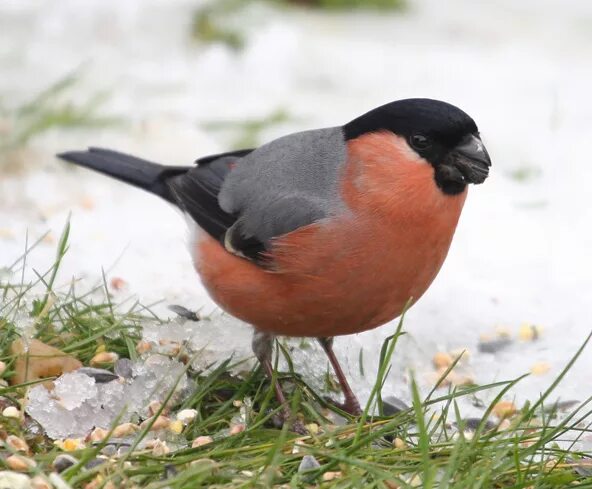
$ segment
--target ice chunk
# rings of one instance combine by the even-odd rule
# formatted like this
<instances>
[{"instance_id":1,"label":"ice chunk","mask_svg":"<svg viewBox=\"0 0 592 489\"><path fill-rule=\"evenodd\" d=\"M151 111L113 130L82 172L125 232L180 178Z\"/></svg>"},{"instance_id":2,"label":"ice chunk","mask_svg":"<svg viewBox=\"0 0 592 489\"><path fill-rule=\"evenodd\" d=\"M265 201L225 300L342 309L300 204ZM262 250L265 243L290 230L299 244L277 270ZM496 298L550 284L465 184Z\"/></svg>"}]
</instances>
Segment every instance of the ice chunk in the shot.
<instances>
[{"instance_id":1,"label":"ice chunk","mask_svg":"<svg viewBox=\"0 0 592 489\"><path fill-rule=\"evenodd\" d=\"M66 410L72 410L79 407L88 399L96 397L97 393L97 389L95 379L82 373L76 372L64 374L55 381L55 387L53 394Z\"/></svg>"},{"instance_id":2,"label":"ice chunk","mask_svg":"<svg viewBox=\"0 0 592 489\"><path fill-rule=\"evenodd\" d=\"M27 413L40 423L50 438L81 437L87 435L94 427L109 428L116 420L120 423L129 420L132 415L139 414L142 418L148 415L146 408L151 401L156 400L162 402L174 388L173 396L178 398L186 391L188 383L184 365L177 361L161 355L152 355L143 361L131 363L132 378L97 384L93 378L78 372L74 372L63 375L56 380L54 389L51 393L43 385L36 386L29 390L27 408Z\"/></svg>"}]
</instances>

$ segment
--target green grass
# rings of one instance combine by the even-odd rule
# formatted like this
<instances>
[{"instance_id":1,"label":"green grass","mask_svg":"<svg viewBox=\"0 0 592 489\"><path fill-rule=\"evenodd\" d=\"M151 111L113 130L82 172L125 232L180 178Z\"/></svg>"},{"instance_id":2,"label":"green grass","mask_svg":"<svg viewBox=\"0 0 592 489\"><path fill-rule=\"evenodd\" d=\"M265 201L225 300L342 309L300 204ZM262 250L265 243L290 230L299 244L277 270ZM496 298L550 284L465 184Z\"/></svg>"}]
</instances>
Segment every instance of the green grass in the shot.
<instances>
[{"instance_id":1,"label":"green grass","mask_svg":"<svg viewBox=\"0 0 592 489\"><path fill-rule=\"evenodd\" d=\"M140 430L132 444L133 450L109 457L103 464L88 470L84 465L105 450L106 441L70 453L80 462L60 474L67 487L82 488L94 480L94 487L140 488L162 489L299 487L356 488L432 487L445 488L539 488L592 487L592 472L585 455L563 440L589 434L590 408L587 400L570 412L559 416L553 412L551 400L555 389L588 343L589 337L545 393L522 408L503 429L485 424L495 402L503 398L521 379L442 392L435 390L423 398L414 380L410 386L411 407L393 416L378 416L373 413L382 411L381 387L390 370L392 354L396 354L396 342L403 332L403 319L380 351L380 365L369 401L359 421L325 404L320 393L315 392L302 378L291 372L277 373L292 402L292 408L305 423L316 423L320 432L305 437L275 426L274 417L279 411L269 384L257 367L240 374L233 374L242 361L229 358L206 372L187 368L187 373L196 386L190 395L173 406L172 412L182 408L196 408L198 415L178 436L168 432L165 438L172 451L161 456L141 447L148 430ZM66 289L56 288L59 266L67 252L69 229L67 225L59 242L56 262L29 284L23 282L21 272L34 245L29 246L19 261L6 267L0 287L0 358L9 365L4 377L10 377L13 359L8 352L9 344L21 333L17 323L27 317L34 322L34 336L66 351L87 364L99 345L124 357L136 357L135 345L141 336L141 324L146 321L158 321L148 308L136 303L115 304L103 282L80 293L81 284L74 281ZM27 440L37 465L30 475L50 476L52 460L61 452L49 439L18 421L0 416L2 439L11 433ZM459 412L460 400L495 392L495 398L486 409L482 422L471 433L453 428L465 424ZM24 397L27 386L0 387L0 395L17 402ZM303 455L313 455L321 467L304 472L298 471ZM229 436L228 429L242 414L247 430ZM213 442L198 448L189 448L194 437L212 435ZM336 478L324 481L330 472L341 472ZM0 471L6 463L0 455ZM280 348L280 355L287 355L286 348Z\"/></svg>"}]
</instances>

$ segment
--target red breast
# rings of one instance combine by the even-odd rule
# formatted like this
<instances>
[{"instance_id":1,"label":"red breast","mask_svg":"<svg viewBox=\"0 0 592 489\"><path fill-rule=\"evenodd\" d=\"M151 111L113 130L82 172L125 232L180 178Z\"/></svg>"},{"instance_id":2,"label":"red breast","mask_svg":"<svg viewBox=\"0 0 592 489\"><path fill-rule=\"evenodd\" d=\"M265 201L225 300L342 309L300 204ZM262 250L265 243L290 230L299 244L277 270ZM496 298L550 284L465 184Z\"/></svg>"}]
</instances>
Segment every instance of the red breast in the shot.
<instances>
[{"instance_id":1,"label":"red breast","mask_svg":"<svg viewBox=\"0 0 592 489\"><path fill-rule=\"evenodd\" d=\"M446 195L435 184L433 166L418 157L401 138L389 132L366 134L348 142L348 157L342 177L341 194L347 209L339 215L296 230L275 240L271 253L275 266L272 272L227 252L217 241L205 235L195 244L194 257L196 268L212 297L226 311L263 331L290 336L334 336L359 332L379 326L398 316L409 299L418 300L427 289L437 274L446 256L467 194L466 190L458 195Z\"/></svg>"}]
</instances>

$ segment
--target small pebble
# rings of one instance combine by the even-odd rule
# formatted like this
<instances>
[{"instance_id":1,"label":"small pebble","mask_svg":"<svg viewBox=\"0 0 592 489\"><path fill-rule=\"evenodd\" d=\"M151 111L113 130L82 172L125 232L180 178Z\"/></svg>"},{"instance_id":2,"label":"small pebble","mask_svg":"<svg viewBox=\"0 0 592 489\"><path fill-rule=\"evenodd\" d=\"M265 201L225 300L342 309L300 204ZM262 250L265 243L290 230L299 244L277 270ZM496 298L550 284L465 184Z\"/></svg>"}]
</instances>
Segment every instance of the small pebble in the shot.
<instances>
[{"instance_id":1,"label":"small pebble","mask_svg":"<svg viewBox=\"0 0 592 489\"><path fill-rule=\"evenodd\" d=\"M319 468L321 466L314 456L310 455L304 455L299 465L298 470L299 473L312 471ZM306 481L311 483L314 478L314 474L305 474L303 478Z\"/></svg>"},{"instance_id":2,"label":"small pebble","mask_svg":"<svg viewBox=\"0 0 592 489\"><path fill-rule=\"evenodd\" d=\"M451 355L445 352L437 352L434 356L432 361L435 368L439 369L440 368L447 368L451 366L453 362L453 359Z\"/></svg>"},{"instance_id":3,"label":"small pebble","mask_svg":"<svg viewBox=\"0 0 592 489\"><path fill-rule=\"evenodd\" d=\"M182 423L186 425L188 424L195 419L197 415L197 411L194 409L186 409L179 411L176 416L177 420L181 421Z\"/></svg>"},{"instance_id":4,"label":"small pebble","mask_svg":"<svg viewBox=\"0 0 592 489\"><path fill-rule=\"evenodd\" d=\"M115 427L113 431L113 437L117 438L121 438L132 435L140 429L140 426L132 423L124 423Z\"/></svg>"},{"instance_id":5,"label":"small pebble","mask_svg":"<svg viewBox=\"0 0 592 489\"><path fill-rule=\"evenodd\" d=\"M328 471L323 474L322 479L324 481L332 481L334 480L342 477L342 472L340 471Z\"/></svg>"},{"instance_id":6,"label":"small pebble","mask_svg":"<svg viewBox=\"0 0 592 489\"><path fill-rule=\"evenodd\" d=\"M130 359L126 358L120 358L115 362L114 369L115 374L125 379L129 379L133 377L133 368L132 370L133 363Z\"/></svg>"},{"instance_id":7,"label":"small pebble","mask_svg":"<svg viewBox=\"0 0 592 489\"><path fill-rule=\"evenodd\" d=\"M18 419L21 415L20 412L17 408L13 406L9 406L2 411L2 416L6 417L7 418L14 418Z\"/></svg>"},{"instance_id":8,"label":"small pebble","mask_svg":"<svg viewBox=\"0 0 592 489\"><path fill-rule=\"evenodd\" d=\"M533 364L530 370L533 375L543 375L547 373L551 370L551 365L547 362L538 362L534 364Z\"/></svg>"},{"instance_id":9,"label":"small pebble","mask_svg":"<svg viewBox=\"0 0 592 489\"><path fill-rule=\"evenodd\" d=\"M382 405L383 403L383 412L385 416L392 416L396 414L410 409L410 407L405 402L398 398L394 396L388 396L383 399Z\"/></svg>"},{"instance_id":10,"label":"small pebble","mask_svg":"<svg viewBox=\"0 0 592 489\"><path fill-rule=\"evenodd\" d=\"M36 467L36 462L33 460L23 456L17 455L11 455L4 460L5 464L12 470L19 472L23 472L28 471Z\"/></svg>"},{"instance_id":11,"label":"small pebble","mask_svg":"<svg viewBox=\"0 0 592 489\"><path fill-rule=\"evenodd\" d=\"M86 470L90 470L103 464L106 462L106 458L96 458L89 460L85 465Z\"/></svg>"},{"instance_id":12,"label":"small pebble","mask_svg":"<svg viewBox=\"0 0 592 489\"><path fill-rule=\"evenodd\" d=\"M200 447L208 444L213 442L214 441L212 437L210 436L198 436L198 437L194 439L191 446L194 448Z\"/></svg>"},{"instance_id":13,"label":"small pebble","mask_svg":"<svg viewBox=\"0 0 592 489\"><path fill-rule=\"evenodd\" d=\"M77 464L78 460L70 455L66 454L60 454L53 460L52 466L57 473L60 473L72 466Z\"/></svg>"},{"instance_id":14,"label":"small pebble","mask_svg":"<svg viewBox=\"0 0 592 489\"><path fill-rule=\"evenodd\" d=\"M84 374L94 379L96 383L107 383L118 379L118 375L115 374L108 370L104 369L97 368L91 367L83 367L77 370L78 373Z\"/></svg>"},{"instance_id":15,"label":"small pebble","mask_svg":"<svg viewBox=\"0 0 592 489\"><path fill-rule=\"evenodd\" d=\"M493 414L497 416L499 419L503 419L508 418L514 415L518 411L514 403L510 401L500 401L494 406L492 410Z\"/></svg>"},{"instance_id":16,"label":"small pebble","mask_svg":"<svg viewBox=\"0 0 592 489\"><path fill-rule=\"evenodd\" d=\"M14 451L26 453L30 452L29 451L29 447L25 440L14 435L9 435L5 441L6 445Z\"/></svg>"},{"instance_id":17,"label":"small pebble","mask_svg":"<svg viewBox=\"0 0 592 489\"><path fill-rule=\"evenodd\" d=\"M113 364L117 361L119 357L117 353L104 351L96 354L89 362L91 366L103 365L108 364Z\"/></svg>"}]
</instances>

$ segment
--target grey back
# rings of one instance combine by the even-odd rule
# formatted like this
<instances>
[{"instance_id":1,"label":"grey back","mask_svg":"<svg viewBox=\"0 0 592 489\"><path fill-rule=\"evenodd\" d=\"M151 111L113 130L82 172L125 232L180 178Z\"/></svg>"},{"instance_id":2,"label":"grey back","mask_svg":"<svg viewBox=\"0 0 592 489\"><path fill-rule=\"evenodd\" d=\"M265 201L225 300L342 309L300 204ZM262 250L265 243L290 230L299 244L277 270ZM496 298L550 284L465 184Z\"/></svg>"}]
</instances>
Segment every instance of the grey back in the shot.
<instances>
[{"instance_id":1,"label":"grey back","mask_svg":"<svg viewBox=\"0 0 592 489\"><path fill-rule=\"evenodd\" d=\"M260 147L242 158L225 179L218 197L220 206L226 212L237 215L241 233L246 237L254 237L266 246L273 237L284 234L338 212L344 205L339 196L339 178L346 159L346 147L342 127L333 127L302 132L284 136Z\"/></svg>"}]
</instances>

